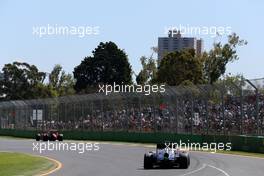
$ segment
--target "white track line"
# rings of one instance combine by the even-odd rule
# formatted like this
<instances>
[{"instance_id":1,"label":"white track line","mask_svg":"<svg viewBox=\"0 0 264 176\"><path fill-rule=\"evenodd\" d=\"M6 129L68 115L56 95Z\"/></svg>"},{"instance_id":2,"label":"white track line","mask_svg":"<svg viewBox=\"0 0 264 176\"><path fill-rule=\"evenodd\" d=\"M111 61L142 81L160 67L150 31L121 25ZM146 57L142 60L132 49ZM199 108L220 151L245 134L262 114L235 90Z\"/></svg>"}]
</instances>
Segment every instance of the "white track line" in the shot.
<instances>
[{"instance_id":1,"label":"white track line","mask_svg":"<svg viewBox=\"0 0 264 176\"><path fill-rule=\"evenodd\" d=\"M231 176L223 170L214 166L210 165L207 165L207 166L215 169L221 172L226 176Z\"/></svg>"},{"instance_id":2,"label":"white track line","mask_svg":"<svg viewBox=\"0 0 264 176\"><path fill-rule=\"evenodd\" d=\"M204 164L203 165L203 166L198 169L192 171L182 175L180 176L186 176L197 172L203 169L208 165Z\"/></svg>"},{"instance_id":3,"label":"white track line","mask_svg":"<svg viewBox=\"0 0 264 176\"><path fill-rule=\"evenodd\" d=\"M207 166L217 170L224 174L226 176L230 176L228 173L221 169L211 165L203 164L202 167L201 167L197 169L182 175L180 176L185 176L193 174L202 170L207 167Z\"/></svg>"}]
</instances>

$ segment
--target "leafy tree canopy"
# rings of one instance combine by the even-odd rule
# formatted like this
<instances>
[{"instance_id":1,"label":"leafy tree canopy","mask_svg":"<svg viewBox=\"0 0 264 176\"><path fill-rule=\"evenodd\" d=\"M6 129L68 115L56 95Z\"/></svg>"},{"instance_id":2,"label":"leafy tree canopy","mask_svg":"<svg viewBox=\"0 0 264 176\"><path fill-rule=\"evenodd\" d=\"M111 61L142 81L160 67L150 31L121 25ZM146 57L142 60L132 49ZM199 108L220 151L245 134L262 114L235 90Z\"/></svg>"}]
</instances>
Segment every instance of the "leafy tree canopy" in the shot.
<instances>
[{"instance_id":1,"label":"leafy tree canopy","mask_svg":"<svg viewBox=\"0 0 264 176\"><path fill-rule=\"evenodd\" d=\"M132 84L132 78L131 74L132 72L131 67L126 54L123 50L119 49L117 45L111 41L104 43L101 42L98 46L93 52L93 56L85 57L81 64L74 68L74 77L76 80L75 88L78 92L91 86L97 86L99 83L104 84L113 84L114 82L117 84Z\"/></svg>"},{"instance_id":2,"label":"leafy tree canopy","mask_svg":"<svg viewBox=\"0 0 264 176\"><path fill-rule=\"evenodd\" d=\"M185 49L185 50L173 52L174 53L168 53L162 60L160 64L159 69L157 73L157 78L158 82L163 83L165 83L171 86L179 85L188 80L188 81L193 83L194 84L199 84L203 82L203 74L202 70L203 64L200 59L197 58L195 54L195 50L193 49Z\"/></svg>"},{"instance_id":3,"label":"leafy tree canopy","mask_svg":"<svg viewBox=\"0 0 264 176\"><path fill-rule=\"evenodd\" d=\"M31 65L27 63L15 62L11 63L5 65L2 70L3 72L3 78L0 82L0 87L2 96L4 96L6 100L17 99L25 99L36 98L40 96L36 90L38 89L40 84L42 84L46 76L44 72L40 72L35 65Z\"/></svg>"},{"instance_id":4,"label":"leafy tree canopy","mask_svg":"<svg viewBox=\"0 0 264 176\"><path fill-rule=\"evenodd\" d=\"M228 36L228 42L224 45L219 42L214 44L212 49L207 53L203 53L204 65L204 72L205 80L207 80L207 82L211 84L215 82L222 76L225 74L227 64L239 59L238 55L237 54L237 46L242 46L247 44L247 41L243 40L241 40L239 36L234 33L233 34Z\"/></svg>"},{"instance_id":5,"label":"leafy tree canopy","mask_svg":"<svg viewBox=\"0 0 264 176\"><path fill-rule=\"evenodd\" d=\"M74 94L75 93L74 86L75 82L71 74L66 74L64 70L63 70L61 65L55 65L53 69L49 75L49 79L48 88L55 92L57 96L61 96Z\"/></svg>"}]
</instances>

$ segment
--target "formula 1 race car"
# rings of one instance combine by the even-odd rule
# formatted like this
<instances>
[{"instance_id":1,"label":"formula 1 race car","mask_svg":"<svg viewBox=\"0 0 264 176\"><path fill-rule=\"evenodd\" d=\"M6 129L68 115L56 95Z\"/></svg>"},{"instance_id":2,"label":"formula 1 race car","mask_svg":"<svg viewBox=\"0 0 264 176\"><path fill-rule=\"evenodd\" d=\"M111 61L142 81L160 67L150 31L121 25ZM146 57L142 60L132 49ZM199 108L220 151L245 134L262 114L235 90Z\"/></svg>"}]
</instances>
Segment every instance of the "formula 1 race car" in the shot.
<instances>
[{"instance_id":1,"label":"formula 1 race car","mask_svg":"<svg viewBox=\"0 0 264 176\"><path fill-rule=\"evenodd\" d=\"M145 154L144 157L144 169L150 169L154 167L154 166L167 167L175 167L175 166L182 169L186 169L188 168L190 164L190 160L189 153L186 151L182 151L177 148L173 148L175 147L174 143L168 142L164 142L166 143L161 143L157 144L156 151L151 151Z\"/></svg>"},{"instance_id":2,"label":"formula 1 race car","mask_svg":"<svg viewBox=\"0 0 264 176\"><path fill-rule=\"evenodd\" d=\"M46 132L41 132L36 135L36 141L41 141L39 140L46 141L63 141L63 134L60 133L56 130L50 130Z\"/></svg>"}]
</instances>

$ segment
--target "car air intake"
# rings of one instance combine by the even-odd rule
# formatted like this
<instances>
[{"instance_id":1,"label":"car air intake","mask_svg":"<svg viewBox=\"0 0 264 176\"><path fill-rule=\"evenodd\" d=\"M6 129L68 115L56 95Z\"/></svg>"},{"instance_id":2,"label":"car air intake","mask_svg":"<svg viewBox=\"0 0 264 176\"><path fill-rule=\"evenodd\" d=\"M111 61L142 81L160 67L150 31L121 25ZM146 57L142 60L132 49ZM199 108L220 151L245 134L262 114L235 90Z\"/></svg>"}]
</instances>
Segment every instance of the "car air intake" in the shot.
<instances>
[{"instance_id":1,"label":"car air intake","mask_svg":"<svg viewBox=\"0 0 264 176\"><path fill-rule=\"evenodd\" d=\"M164 155L164 158L168 158L169 156L168 152L167 154L166 152Z\"/></svg>"}]
</instances>

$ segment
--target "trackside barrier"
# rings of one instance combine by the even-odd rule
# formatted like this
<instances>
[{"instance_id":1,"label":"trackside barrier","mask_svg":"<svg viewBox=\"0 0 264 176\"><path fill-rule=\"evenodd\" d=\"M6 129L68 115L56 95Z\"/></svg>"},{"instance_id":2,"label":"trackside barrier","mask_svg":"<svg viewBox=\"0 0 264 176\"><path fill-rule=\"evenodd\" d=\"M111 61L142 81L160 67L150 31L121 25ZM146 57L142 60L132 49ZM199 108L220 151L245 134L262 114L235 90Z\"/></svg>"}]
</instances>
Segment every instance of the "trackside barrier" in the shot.
<instances>
[{"instance_id":1,"label":"trackside barrier","mask_svg":"<svg viewBox=\"0 0 264 176\"><path fill-rule=\"evenodd\" d=\"M10 136L14 137L29 138L34 138L36 134L36 132L34 131L27 130L23 130L7 129L0 129L0 136Z\"/></svg>"},{"instance_id":2,"label":"trackside barrier","mask_svg":"<svg viewBox=\"0 0 264 176\"><path fill-rule=\"evenodd\" d=\"M213 142L217 143L221 142L225 143L230 142L232 143L232 150L237 151L241 151L259 153L264 153L264 137L262 136L243 136L245 135L237 136L223 136L209 135L203 137L203 142L211 143Z\"/></svg>"},{"instance_id":3,"label":"trackside barrier","mask_svg":"<svg viewBox=\"0 0 264 176\"><path fill-rule=\"evenodd\" d=\"M264 153L264 136L234 136L212 135L194 135L186 134L164 133L150 133L128 132L123 132L119 131L113 132L107 132L77 131L63 131L64 139L83 140L113 141L127 142L150 143L155 143L165 141L170 141L177 142L181 141L187 143L205 143L203 142L210 143L223 143L232 142L232 150L238 151L242 151L260 153ZM4 129L0 129L0 136L9 136L27 138L34 138L37 132L33 130L24 130Z\"/></svg>"}]
</instances>

